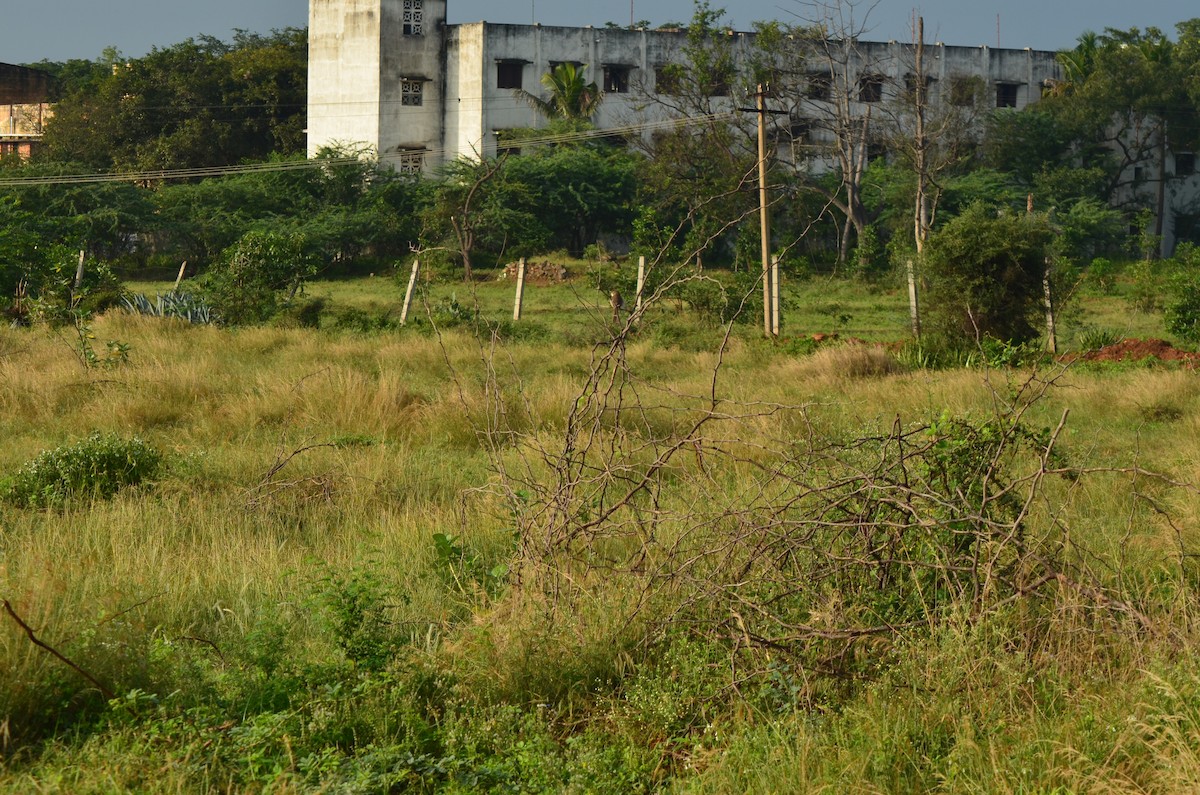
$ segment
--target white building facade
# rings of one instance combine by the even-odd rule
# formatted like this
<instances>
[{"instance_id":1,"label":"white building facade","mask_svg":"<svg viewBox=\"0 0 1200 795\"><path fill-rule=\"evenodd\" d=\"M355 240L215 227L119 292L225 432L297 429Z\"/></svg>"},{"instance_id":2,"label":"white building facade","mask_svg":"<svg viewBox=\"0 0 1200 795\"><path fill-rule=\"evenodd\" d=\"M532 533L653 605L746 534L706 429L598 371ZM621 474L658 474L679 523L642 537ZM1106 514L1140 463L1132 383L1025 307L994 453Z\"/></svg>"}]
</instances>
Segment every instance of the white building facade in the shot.
<instances>
[{"instance_id":1,"label":"white building facade","mask_svg":"<svg viewBox=\"0 0 1200 795\"><path fill-rule=\"evenodd\" d=\"M369 149L403 172L429 172L458 156L494 155L509 129L545 127L546 121L513 93L515 88L539 93L541 76L563 61L588 66L584 78L603 87L606 96L592 122L600 129L626 128L671 117L670 103L654 102L655 97L671 93L659 70L685 59L686 31L475 23L447 25L446 0L309 0L308 153L332 146ZM806 75L792 64L791 82L808 80L808 86L791 86L790 123L774 122L793 133L793 144L803 136L809 168L828 168L818 153L829 138L820 123L837 85L853 94L853 113L867 114L871 103L891 100L912 87L913 45L904 43L854 41L853 55L840 64L816 58ZM948 46L939 43L925 46L924 66L931 102L976 103L980 111L993 107L1022 108L1039 100L1047 86L1062 77L1054 51ZM1161 183L1163 198L1163 252L1173 252L1177 237L1200 238L1200 178L1192 153L1170 153L1165 173L1150 162L1130 167L1116 198L1154 207ZM755 34L729 31L727 44L735 62L748 66L755 56ZM713 104L730 110L752 103L746 98L726 97Z\"/></svg>"},{"instance_id":2,"label":"white building facade","mask_svg":"<svg viewBox=\"0 0 1200 795\"><path fill-rule=\"evenodd\" d=\"M541 76L563 61L587 66L586 80L598 82L606 96L592 123L603 130L670 115L670 110L649 100L662 88L661 67L680 61L688 40L684 31L476 23L447 25L445 0L310 0L308 147L310 154L330 145L368 146L404 170L427 170L455 157L493 154L507 129L544 127L545 121L513 92L516 88L538 93ZM1053 52L936 45L926 46L924 71L931 84L950 94L969 81L971 100L1019 109L1039 99L1047 82L1060 76ZM862 71L850 82L859 85L858 105L884 100L904 87L907 66L912 62L912 45L855 41L854 63L848 68ZM728 31L730 49L738 63L750 63L756 34ZM818 103L822 70L828 83L828 66L814 61L812 101Z\"/></svg>"}]
</instances>

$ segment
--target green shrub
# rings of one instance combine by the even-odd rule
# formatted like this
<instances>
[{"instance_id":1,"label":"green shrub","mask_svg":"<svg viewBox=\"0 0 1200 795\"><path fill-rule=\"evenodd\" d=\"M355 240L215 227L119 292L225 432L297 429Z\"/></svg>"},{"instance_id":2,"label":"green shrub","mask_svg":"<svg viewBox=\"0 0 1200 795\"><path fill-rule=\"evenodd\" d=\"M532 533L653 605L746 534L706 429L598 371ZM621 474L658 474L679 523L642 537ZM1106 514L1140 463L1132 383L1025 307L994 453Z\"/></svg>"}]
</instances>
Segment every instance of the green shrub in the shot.
<instances>
[{"instance_id":1,"label":"green shrub","mask_svg":"<svg viewBox=\"0 0 1200 795\"><path fill-rule=\"evenodd\" d=\"M1084 350L1098 350L1115 344L1121 341L1121 335L1109 329L1093 327L1084 327L1079 334L1079 345Z\"/></svg>"},{"instance_id":2,"label":"green shrub","mask_svg":"<svg viewBox=\"0 0 1200 795\"><path fill-rule=\"evenodd\" d=\"M4 489L6 499L21 507L39 507L56 506L76 498L107 499L126 486L137 485L155 476L161 468L163 455L138 437L124 439L112 434L94 433L81 441L41 453L10 478Z\"/></svg>"},{"instance_id":3,"label":"green shrub","mask_svg":"<svg viewBox=\"0 0 1200 795\"><path fill-rule=\"evenodd\" d=\"M1175 271L1169 281L1171 301L1165 308L1164 321L1167 330L1181 339L1193 343L1200 343L1200 249L1185 243L1180 246L1173 260Z\"/></svg>"},{"instance_id":4,"label":"green shrub","mask_svg":"<svg viewBox=\"0 0 1200 795\"><path fill-rule=\"evenodd\" d=\"M201 281L207 299L216 306L221 319L228 324L237 325L261 322L271 317L292 300L303 284L317 272L317 261L306 250L307 242L303 235L294 232L286 233L252 230L223 252Z\"/></svg>"},{"instance_id":5,"label":"green shrub","mask_svg":"<svg viewBox=\"0 0 1200 795\"><path fill-rule=\"evenodd\" d=\"M1108 295L1114 292L1119 271L1119 267L1109 259L1098 257L1092 260L1088 270L1088 275L1097 285L1103 294Z\"/></svg>"}]
</instances>

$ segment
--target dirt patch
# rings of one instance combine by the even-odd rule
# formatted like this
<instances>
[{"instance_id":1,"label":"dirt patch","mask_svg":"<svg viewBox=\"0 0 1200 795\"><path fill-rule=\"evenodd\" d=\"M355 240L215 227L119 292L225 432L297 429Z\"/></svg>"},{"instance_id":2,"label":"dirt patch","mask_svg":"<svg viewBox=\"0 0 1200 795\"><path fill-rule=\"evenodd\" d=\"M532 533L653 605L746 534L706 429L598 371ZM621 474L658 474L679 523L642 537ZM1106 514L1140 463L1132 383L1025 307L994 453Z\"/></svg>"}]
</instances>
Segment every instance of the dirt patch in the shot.
<instances>
[{"instance_id":1,"label":"dirt patch","mask_svg":"<svg viewBox=\"0 0 1200 795\"><path fill-rule=\"evenodd\" d=\"M1094 351L1089 351L1078 357L1088 361L1105 361L1109 362L1130 361L1137 361L1149 358L1153 358L1163 361L1185 362L1194 367L1196 362L1200 361L1200 354L1177 349L1167 341L1160 339L1124 339L1119 342Z\"/></svg>"}]
</instances>

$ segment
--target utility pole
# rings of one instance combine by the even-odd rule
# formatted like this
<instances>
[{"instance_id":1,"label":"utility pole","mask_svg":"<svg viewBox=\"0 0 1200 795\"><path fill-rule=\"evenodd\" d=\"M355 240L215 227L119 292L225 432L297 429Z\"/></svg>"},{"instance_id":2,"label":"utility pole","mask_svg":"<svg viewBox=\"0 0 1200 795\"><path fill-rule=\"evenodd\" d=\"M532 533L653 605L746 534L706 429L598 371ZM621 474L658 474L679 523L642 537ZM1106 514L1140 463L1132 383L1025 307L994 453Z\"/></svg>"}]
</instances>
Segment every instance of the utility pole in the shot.
<instances>
[{"instance_id":1,"label":"utility pole","mask_svg":"<svg viewBox=\"0 0 1200 795\"><path fill-rule=\"evenodd\" d=\"M765 102L770 87L760 83L755 94L756 104L754 108L738 108L743 112L752 112L758 115L758 160L761 248L763 292L763 328L765 337L773 337L778 334L779 322L773 307L772 295L778 291L778 285L773 285L771 257L770 223L767 175L766 122L767 115L784 115L787 111L767 110Z\"/></svg>"},{"instance_id":2,"label":"utility pole","mask_svg":"<svg viewBox=\"0 0 1200 795\"><path fill-rule=\"evenodd\" d=\"M760 83L757 87L756 98L756 107L758 119L758 155L761 249L763 278L764 334L769 337L773 336L773 315L771 303L772 288L771 283L770 252L770 223L766 166L766 114L764 86Z\"/></svg>"}]
</instances>

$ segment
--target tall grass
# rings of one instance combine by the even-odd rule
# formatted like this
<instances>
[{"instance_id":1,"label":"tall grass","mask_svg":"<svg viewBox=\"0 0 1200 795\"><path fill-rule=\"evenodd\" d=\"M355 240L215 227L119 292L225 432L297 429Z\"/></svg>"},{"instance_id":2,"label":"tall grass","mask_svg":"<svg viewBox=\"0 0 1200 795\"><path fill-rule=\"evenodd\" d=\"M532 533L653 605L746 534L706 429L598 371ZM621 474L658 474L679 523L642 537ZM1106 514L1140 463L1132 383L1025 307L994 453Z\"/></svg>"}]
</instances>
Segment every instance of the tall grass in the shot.
<instances>
[{"instance_id":1,"label":"tall grass","mask_svg":"<svg viewBox=\"0 0 1200 795\"><path fill-rule=\"evenodd\" d=\"M0 614L0 789L10 791L345 790L691 791L1185 791L1197 782L1200 676L1187 654L1198 579L1190 558L1198 512L1194 495L1132 470L1159 470L1188 483L1200 476L1200 392L1186 372L1150 369L1068 371L1025 416L1034 429L1051 428L1070 410L1061 450L1068 463L1130 468L1097 478L1050 483L1027 520L1060 540L1063 561L1088 561L1102 586L1121 590L1150 625L1099 617L1082 593L1065 585L1035 608L1018 602L985 617L960 616L871 655L871 667L818 687L819 670L796 670L775 650L742 650L741 639L706 636L683 610L683 584L655 582L642 592L598 564L569 585L588 596L557 612L550 593L520 586L520 511L550 510L514 487L513 471L537 482L548 478L593 360L604 313L573 316L571 290L557 287L543 321L552 336L498 345L467 330L415 328L380 333L280 328L226 330L112 313L92 323L98 337L130 344L128 364L102 373L82 366L69 338L48 330L0 330L0 478L44 451L100 431L140 436L165 454L164 468L146 488L40 510L5 506L0 516L0 593L37 634L119 695L114 705ZM722 405L801 406L796 412L760 411L739 421L734 434L705 436L662 472L660 500L644 510L683 515L691 505L735 504L780 444L856 438L944 415L986 418L1013 401L1029 373L907 370L882 349L846 345L795 357L763 343L747 328L718 354L719 330L696 325L665 346L651 317L625 351L644 413L627 428L603 414L585 433L611 444L668 438L697 414L716 377ZM500 311L508 290L481 286L481 304ZM714 466L715 447L740 451L734 464ZM893 311L877 305L850 312L868 319ZM358 642L388 654L381 668Z\"/></svg>"}]
</instances>

